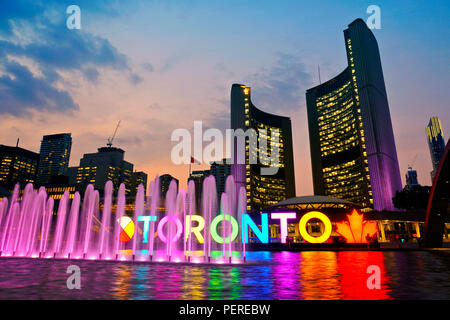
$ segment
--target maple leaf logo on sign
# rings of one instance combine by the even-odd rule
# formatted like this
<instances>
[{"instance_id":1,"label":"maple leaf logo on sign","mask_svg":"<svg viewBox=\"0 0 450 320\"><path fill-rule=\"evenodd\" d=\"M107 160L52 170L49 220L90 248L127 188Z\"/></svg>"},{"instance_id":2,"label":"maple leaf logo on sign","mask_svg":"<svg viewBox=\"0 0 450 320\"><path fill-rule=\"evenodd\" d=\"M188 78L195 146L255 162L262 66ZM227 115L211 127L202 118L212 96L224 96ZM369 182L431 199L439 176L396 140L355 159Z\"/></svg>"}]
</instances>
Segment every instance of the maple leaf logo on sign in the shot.
<instances>
[{"instance_id":1,"label":"maple leaf logo on sign","mask_svg":"<svg viewBox=\"0 0 450 320\"><path fill-rule=\"evenodd\" d=\"M376 221L363 221L363 214L359 214L355 208L351 215L347 215L348 222L346 221L336 223L336 232L338 233L346 239L347 243L366 243L368 242L366 238L368 234L371 238L378 230Z\"/></svg>"}]
</instances>

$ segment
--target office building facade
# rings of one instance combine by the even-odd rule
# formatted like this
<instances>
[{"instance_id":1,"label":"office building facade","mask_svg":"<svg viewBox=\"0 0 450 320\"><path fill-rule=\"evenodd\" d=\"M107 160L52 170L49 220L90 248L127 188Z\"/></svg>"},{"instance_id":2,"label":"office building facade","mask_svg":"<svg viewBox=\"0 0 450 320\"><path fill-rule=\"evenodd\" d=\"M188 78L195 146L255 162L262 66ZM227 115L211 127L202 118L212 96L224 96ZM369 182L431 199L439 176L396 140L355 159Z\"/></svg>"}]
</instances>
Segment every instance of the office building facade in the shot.
<instances>
[{"instance_id":1,"label":"office building facade","mask_svg":"<svg viewBox=\"0 0 450 320\"><path fill-rule=\"evenodd\" d=\"M19 183L22 188L28 183L35 183L36 181L39 161L39 154L19 147L15 147L0 145L0 184L9 190L13 189L15 184Z\"/></svg>"},{"instance_id":2,"label":"office building facade","mask_svg":"<svg viewBox=\"0 0 450 320\"><path fill-rule=\"evenodd\" d=\"M47 135L43 137L40 149L40 157L38 173L38 182L41 184L49 184L52 176L65 175L69 165L70 155L72 143L71 133L63 133L59 134Z\"/></svg>"},{"instance_id":3,"label":"office building facade","mask_svg":"<svg viewBox=\"0 0 450 320\"><path fill-rule=\"evenodd\" d=\"M130 195L135 196L137 192L139 185L141 185L142 184L144 188L146 195L147 189L147 181L148 177L147 174L141 171L136 171L132 173L131 178L131 188L130 186L131 191Z\"/></svg>"},{"instance_id":4,"label":"office building facade","mask_svg":"<svg viewBox=\"0 0 450 320\"><path fill-rule=\"evenodd\" d=\"M104 190L104 187L107 181L112 181L114 186L114 190L117 191L121 183L125 183L126 195L135 194L134 186L132 177L134 165L124 160L124 155L125 151L119 148L111 147L103 147L98 149L97 153L84 154L77 169L76 184L81 185L83 191L88 184L93 184L95 189L100 190ZM71 171L75 169L70 169Z\"/></svg>"},{"instance_id":5,"label":"office building facade","mask_svg":"<svg viewBox=\"0 0 450 320\"><path fill-rule=\"evenodd\" d=\"M344 32L348 65L340 74L326 82L306 91L310 145L314 190L315 194L341 198L379 211L386 210L394 210L392 199L397 191L402 189L400 174L395 143L377 40L362 19L357 19L351 23Z\"/></svg>"},{"instance_id":6,"label":"office building facade","mask_svg":"<svg viewBox=\"0 0 450 320\"><path fill-rule=\"evenodd\" d=\"M233 84L231 92L231 129L235 130L242 129L245 133L249 129L257 134L257 139L245 139L245 150L240 150L238 139L234 138L233 162L231 170L238 190L244 186L247 194L247 212L257 212L281 201L295 196L295 185L291 122L290 118L267 113L256 108L251 101L251 88L240 84ZM272 175L264 175L261 169L266 169L271 166L259 161L271 156L272 151L275 147L279 150L278 163L276 173ZM265 139L269 140L265 152L261 150L257 144ZM272 131L278 130L278 142L271 140ZM240 154L245 153L245 163L240 163ZM250 158L258 157L257 163L251 163ZM267 137L261 130L266 130Z\"/></svg>"}]
</instances>

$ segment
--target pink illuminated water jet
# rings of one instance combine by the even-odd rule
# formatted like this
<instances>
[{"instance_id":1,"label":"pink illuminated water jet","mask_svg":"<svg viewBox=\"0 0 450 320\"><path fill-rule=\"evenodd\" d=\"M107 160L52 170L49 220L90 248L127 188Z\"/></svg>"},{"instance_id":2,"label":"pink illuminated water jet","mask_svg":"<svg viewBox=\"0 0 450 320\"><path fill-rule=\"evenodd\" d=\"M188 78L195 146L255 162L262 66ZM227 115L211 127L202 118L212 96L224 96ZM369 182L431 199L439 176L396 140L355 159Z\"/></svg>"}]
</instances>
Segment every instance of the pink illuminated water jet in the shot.
<instances>
[{"instance_id":1,"label":"pink illuminated water jet","mask_svg":"<svg viewBox=\"0 0 450 320\"><path fill-rule=\"evenodd\" d=\"M155 260L159 262L220 263L239 263L233 257L245 255L245 245L240 242L240 235L233 241L213 242L211 236L211 224L213 219L219 215L224 216L218 227L218 233L222 239L231 239L232 228L229 216L240 222L246 213L246 196L245 189L237 190L233 179L230 175L226 182L226 192L221 195L222 200L219 206L215 180L212 175L204 179L203 186L202 199L197 209L195 185L193 181L189 182L187 191L178 189L175 180L171 184L164 200L160 198L159 176L149 184L150 195L146 197L144 186L139 185L135 199L133 212L126 212L127 202L125 185L121 183L115 195L113 183L109 180L105 185L103 199L93 185L88 185L82 198L78 191L71 197L69 192L65 192L55 209L54 199L47 195L45 188L35 190L32 184L27 184L22 192L17 184L10 198L0 201L0 257L20 257L54 259L76 259L150 262ZM196 225L192 225L194 215L200 215L204 222L204 228L193 237ZM180 221L190 221L189 225L179 224ZM195 241L199 236L203 237L203 241ZM160 225L165 218L165 225ZM123 223L126 217L128 223Z\"/></svg>"}]
</instances>

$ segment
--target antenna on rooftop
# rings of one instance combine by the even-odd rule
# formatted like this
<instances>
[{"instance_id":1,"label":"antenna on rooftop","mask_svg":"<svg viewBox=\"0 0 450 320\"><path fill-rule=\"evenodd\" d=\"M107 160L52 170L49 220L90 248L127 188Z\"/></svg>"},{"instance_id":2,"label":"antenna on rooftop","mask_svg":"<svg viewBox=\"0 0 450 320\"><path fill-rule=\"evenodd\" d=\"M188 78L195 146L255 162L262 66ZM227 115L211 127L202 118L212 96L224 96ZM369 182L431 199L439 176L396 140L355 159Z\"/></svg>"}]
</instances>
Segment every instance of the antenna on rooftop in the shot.
<instances>
[{"instance_id":1,"label":"antenna on rooftop","mask_svg":"<svg viewBox=\"0 0 450 320\"><path fill-rule=\"evenodd\" d=\"M119 120L114 132L112 137L108 138L108 142L107 145L110 149L112 146L112 144L115 137L120 124L121 120Z\"/></svg>"},{"instance_id":2,"label":"antenna on rooftop","mask_svg":"<svg viewBox=\"0 0 450 320\"><path fill-rule=\"evenodd\" d=\"M321 84L321 80L320 69L320 65L318 65L318 72L319 80L319 84Z\"/></svg>"},{"instance_id":3,"label":"antenna on rooftop","mask_svg":"<svg viewBox=\"0 0 450 320\"><path fill-rule=\"evenodd\" d=\"M412 170L412 168L414 165L417 159L418 155L419 154L416 154L413 159L410 166L408 163L408 169L411 170Z\"/></svg>"}]
</instances>

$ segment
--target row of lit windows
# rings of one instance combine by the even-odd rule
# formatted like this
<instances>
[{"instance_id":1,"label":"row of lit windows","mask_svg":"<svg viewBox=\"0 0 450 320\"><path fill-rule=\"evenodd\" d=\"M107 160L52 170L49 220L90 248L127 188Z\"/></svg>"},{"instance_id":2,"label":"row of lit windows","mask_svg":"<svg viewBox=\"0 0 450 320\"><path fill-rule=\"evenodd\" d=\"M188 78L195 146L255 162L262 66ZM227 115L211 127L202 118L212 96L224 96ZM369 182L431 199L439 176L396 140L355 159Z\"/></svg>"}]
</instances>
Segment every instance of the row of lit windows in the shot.
<instances>
[{"instance_id":1,"label":"row of lit windows","mask_svg":"<svg viewBox=\"0 0 450 320\"><path fill-rule=\"evenodd\" d=\"M52 195L51 197L55 200L60 200L63 196L63 194L59 194L57 195ZM74 198L74 194L69 194L69 199L73 199Z\"/></svg>"},{"instance_id":2,"label":"row of lit windows","mask_svg":"<svg viewBox=\"0 0 450 320\"><path fill-rule=\"evenodd\" d=\"M346 103L346 105L342 110L338 110L330 112L326 114L327 115L323 114L318 118L319 122L318 122L320 131L321 130L326 129L338 119L347 117L353 114L353 108L352 108L354 104L353 100L344 100L342 106Z\"/></svg>"},{"instance_id":3,"label":"row of lit windows","mask_svg":"<svg viewBox=\"0 0 450 320\"><path fill-rule=\"evenodd\" d=\"M345 113L339 114L332 118L329 118L325 121L323 121L319 122L319 132L325 132L330 129L334 129L334 131L336 127L341 127L346 124L350 122L351 123L352 122L348 120L352 120L355 118L353 112L353 111L350 107ZM350 106L353 106L353 103L351 103ZM324 136L324 133L320 134Z\"/></svg>"},{"instance_id":4,"label":"row of lit windows","mask_svg":"<svg viewBox=\"0 0 450 320\"><path fill-rule=\"evenodd\" d=\"M362 128L363 126L361 113L361 109L359 107L359 98L357 82L355 72L354 60L352 50L351 43L351 39L347 40L350 63L350 65L352 72L352 81L353 79L354 90L356 94L358 118L360 122L360 127ZM364 134L364 132L361 128L360 133L360 135L362 143L361 146L363 151L364 161L366 167L366 171L370 171L368 169L368 165L366 148ZM367 181L369 188L371 190L370 176L371 175L367 175ZM372 204L373 199L370 199Z\"/></svg>"},{"instance_id":5,"label":"row of lit windows","mask_svg":"<svg viewBox=\"0 0 450 320\"><path fill-rule=\"evenodd\" d=\"M364 189L370 189L370 185L364 180L368 178L368 171L364 176L362 169L364 165L364 161L353 160L341 164L325 168L322 169L325 185L325 194L331 196L344 199L365 205L368 205L367 198L367 193L355 194L355 190Z\"/></svg>"},{"instance_id":6,"label":"row of lit windows","mask_svg":"<svg viewBox=\"0 0 450 320\"><path fill-rule=\"evenodd\" d=\"M316 99L317 108L319 115L318 119L319 129L319 140L321 155L322 157L343 152L353 147L361 146L362 159L358 160L357 159L333 166L322 169L323 176L325 187L325 194L365 204L368 204L372 194L371 190L370 179L362 120L361 111L359 107L359 98L350 41L348 43L350 62L351 80L340 87Z\"/></svg>"},{"instance_id":7,"label":"row of lit windows","mask_svg":"<svg viewBox=\"0 0 450 320\"><path fill-rule=\"evenodd\" d=\"M347 88L349 89L346 89L345 95L341 96L333 102L325 103L327 104L322 104L322 106L317 108L319 113L319 114L324 118L319 120L321 120L329 118L334 118L335 116L345 112L346 111L350 108L353 102L353 96L351 90L351 88Z\"/></svg>"},{"instance_id":8,"label":"row of lit windows","mask_svg":"<svg viewBox=\"0 0 450 320\"><path fill-rule=\"evenodd\" d=\"M258 160L263 163L270 163L270 158L272 154L273 147L278 148L278 167L284 168L284 144L285 142L283 133L281 128L271 126L250 117L250 104L248 98L245 98L244 106L245 122L246 128L252 128L256 129L257 135L256 139L246 139L245 152L246 150L246 179L247 201L248 203L247 210L251 210L250 203L263 206L267 206L278 202L285 199L285 194L286 184L284 180L256 175L251 174L250 156L255 159L262 158ZM267 146L264 150L258 147L261 140L267 142ZM278 140L276 144L272 138ZM266 132L259 130L261 129L267 130Z\"/></svg>"},{"instance_id":9,"label":"row of lit windows","mask_svg":"<svg viewBox=\"0 0 450 320\"><path fill-rule=\"evenodd\" d=\"M323 112L319 118L319 137L321 149L321 155L325 156L342 152L356 146L358 144L358 140L354 116L353 115L353 99L350 93L350 82L347 82L344 86L332 92L335 94L328 97L327 101L331 99L337 101L330 106L325 104L326 109L320 108Z\"/></svg>"},{"instance_id":10,"label":"row of lit windows","mask_svg":"<svg viewBox=\"0 0 450 320\"><path fill-rule=\"evenodd\" d=\"M320 102L320 106L323 102L324 101L329 99L329 98L338 94L347 88L350 84L351 83L347 83L343 86L337 89L318 98L318 107Z\"/></svg>"},{"instance_id":11,"label":"row of lit windows","mask_svg":"<svg viewBox=\"0 0 450 320\"><path fill-rule=\"evenodd\" d=\"M73 186L69 187L51 187L46 189L47 192L50 193L64 193L66 191L73 192L75 191L75 187Z\"/></svg>"}]
</instances>

